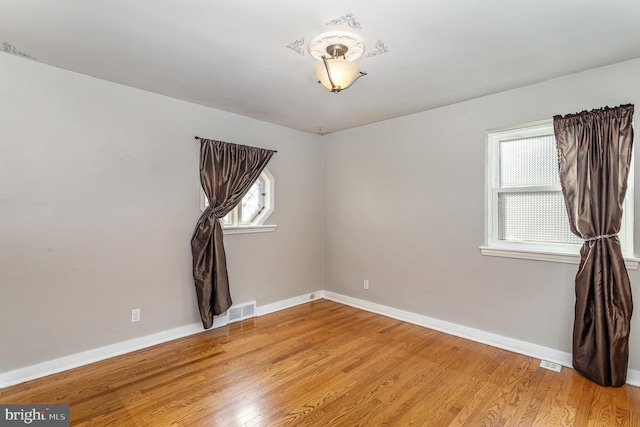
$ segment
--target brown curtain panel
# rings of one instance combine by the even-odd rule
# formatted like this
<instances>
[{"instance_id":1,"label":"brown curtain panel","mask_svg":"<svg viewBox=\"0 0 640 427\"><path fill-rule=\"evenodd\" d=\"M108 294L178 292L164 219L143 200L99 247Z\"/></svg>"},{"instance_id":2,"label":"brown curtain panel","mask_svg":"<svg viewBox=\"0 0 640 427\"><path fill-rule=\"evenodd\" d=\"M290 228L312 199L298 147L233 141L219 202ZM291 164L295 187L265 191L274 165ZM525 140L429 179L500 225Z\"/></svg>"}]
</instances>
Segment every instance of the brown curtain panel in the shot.
<instances>
[{"instance_id":1,"label":"brown curtain panel","mask_svg":"<svg viewBox=\"0 0 640 427\"><path fill-rule=\"evenodd\" d=\"M200 177L203 190L209 201L209 205L197 222L191 241L193 260L193 274L200 314L205 329L212 328L214 316L224 313L233 303L230 295L222 228L220 220L238 204L256 180L275 152L270 150L206 139L200 139Z\"/></svg>"},{"instance_id":2,"label":"brown curtain panel","mask_svg":"<svg viewBox=\"0 0 640 427\"><path fill-rule=\"evenodd\" d=\"M633 142L632 118L634 110L634 105L624 105L614 108L606 108L564 116L554 116L554 130L558 146L560 179L572 232L585 240L580 252L581 259L575 282L576 303L573 336L573 366L582 375L603 386L620 386L625 384L628 366L628 342L633 305L630 284L618 237L622 215L622 207L627 187L627 179L630 166Z\"/></svg>"}]
</instances>

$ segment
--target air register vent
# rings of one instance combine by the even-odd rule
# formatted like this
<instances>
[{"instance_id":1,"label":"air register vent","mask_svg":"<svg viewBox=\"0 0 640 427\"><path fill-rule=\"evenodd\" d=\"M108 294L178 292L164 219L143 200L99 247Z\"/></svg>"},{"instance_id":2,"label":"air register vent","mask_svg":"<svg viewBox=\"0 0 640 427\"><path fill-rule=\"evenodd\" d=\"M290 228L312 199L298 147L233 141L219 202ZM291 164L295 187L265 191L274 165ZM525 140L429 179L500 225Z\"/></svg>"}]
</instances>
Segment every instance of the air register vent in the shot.
<instances>
[{"instance_id":1,"label":"air register vent","mask_svg":"<svg viewBox=\"0 0 640 427\"><path fill-rule=\"evenodd\" d=\"M231 323L254 317L255 317L256 301L250 301L252 302L245 303L241 305L233 306L228 310L228 323Z\"/></svg>"}]
</instances>

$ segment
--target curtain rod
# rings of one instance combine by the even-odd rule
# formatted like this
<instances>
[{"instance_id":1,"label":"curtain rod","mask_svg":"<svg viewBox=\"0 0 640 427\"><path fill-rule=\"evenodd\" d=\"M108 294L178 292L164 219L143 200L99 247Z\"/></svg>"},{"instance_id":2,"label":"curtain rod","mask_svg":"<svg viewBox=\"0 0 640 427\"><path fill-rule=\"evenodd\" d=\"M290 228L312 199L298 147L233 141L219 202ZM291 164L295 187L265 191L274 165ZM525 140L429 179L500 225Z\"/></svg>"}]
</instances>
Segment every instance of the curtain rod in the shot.
<instances>
[{"instance_id":1,"label":"curtain rod","mask_svg":"<svg viewBox=\"0 0 640 427\"><path fill-rule=\"evenodd\" d=\"M195 136L195 139L197 140L204 139L199 137L200 136ZM269 150L272 151L275 153L277 153L277 150Z\"/></svg>"}]
</instances>

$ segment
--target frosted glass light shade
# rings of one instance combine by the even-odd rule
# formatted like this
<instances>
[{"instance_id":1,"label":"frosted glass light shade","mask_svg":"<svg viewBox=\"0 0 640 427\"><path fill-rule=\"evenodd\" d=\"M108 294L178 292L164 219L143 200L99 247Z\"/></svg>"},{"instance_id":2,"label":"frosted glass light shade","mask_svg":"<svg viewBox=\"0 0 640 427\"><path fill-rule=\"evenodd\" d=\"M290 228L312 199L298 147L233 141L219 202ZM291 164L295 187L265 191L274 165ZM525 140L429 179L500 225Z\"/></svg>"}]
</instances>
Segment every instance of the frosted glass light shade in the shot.
<instances>
[{"instance_id":1,"label":"frosted glass light shade","mask_svg":"<svg viewBox=\"0 0 640 427\"><path fill-rule=\"evenodd\" d=\"M327 59L327 63L331 74L331 79L338 90L346 89L358 76L360 73L360 67L354 62L342 59ZM314 75L328 91L335 91L327 74L327 71L323 62L319 62L313 70Z\"/></svg>"}]
</instances>

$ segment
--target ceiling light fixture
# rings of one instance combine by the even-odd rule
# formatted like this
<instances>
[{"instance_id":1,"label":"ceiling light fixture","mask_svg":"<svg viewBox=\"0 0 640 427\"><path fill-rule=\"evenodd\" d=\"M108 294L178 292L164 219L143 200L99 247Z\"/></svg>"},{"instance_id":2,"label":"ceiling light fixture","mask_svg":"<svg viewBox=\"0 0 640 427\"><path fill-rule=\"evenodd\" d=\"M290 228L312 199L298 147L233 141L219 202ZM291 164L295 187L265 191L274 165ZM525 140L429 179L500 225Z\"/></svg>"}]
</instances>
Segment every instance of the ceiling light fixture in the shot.
<instances>
[{"instance_id":1,"label":"ceiling light fixture","mask_svg":"<svg viewBox=\"0 0 640 427\"><path fill-rule=\"evenodd\" d=\"M361 72L359 66L354 61L360 57L364 52L364 44L361 38L355 34L343 32L332 32L322 34L311 40L309 44L309 51L312 57L322 62L318 63L313 71L314 75L323 86L330 92L337 93L348 88L359 78L368 73Z\"/></svg>"}]
</instances>

